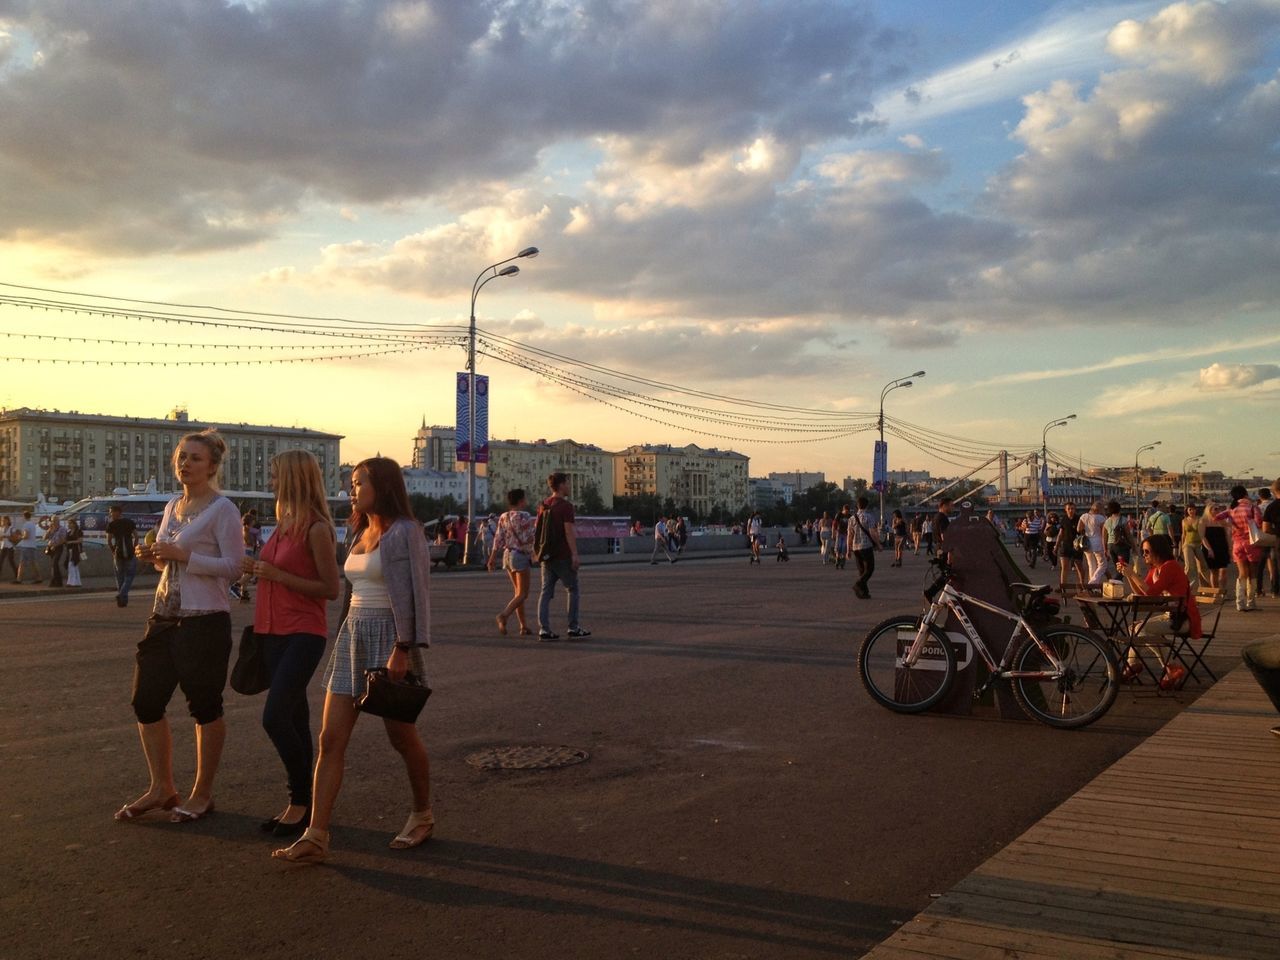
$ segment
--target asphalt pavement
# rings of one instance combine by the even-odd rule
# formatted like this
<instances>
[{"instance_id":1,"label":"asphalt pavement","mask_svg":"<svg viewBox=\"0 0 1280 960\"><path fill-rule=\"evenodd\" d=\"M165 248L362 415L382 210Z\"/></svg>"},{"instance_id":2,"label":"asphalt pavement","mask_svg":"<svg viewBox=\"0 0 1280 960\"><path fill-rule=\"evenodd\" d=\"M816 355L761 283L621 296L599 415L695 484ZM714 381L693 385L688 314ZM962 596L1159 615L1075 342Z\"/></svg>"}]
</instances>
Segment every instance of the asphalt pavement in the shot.
<instances>
[{"instance_id":1,"label":"asphalt pavement","mask_svg":"<svg viewBox=\"0 0 1280 960\"><path fill-rule=\"evenodd\" d=\"M387 849L410 807L406 777L376 720L361 719L349 753L328 865L298 866L275 862L257 825L285 803L283 769L259 724L263 700L227 693L228 743L217 785L217 815L199 823L113 822L112 813L146 788L145 769L129 704L133 651L148 609L144 590L123 610L105 593L0 595L0 634L8 693L0 702L0 797L7 829L0 859L0 958L320 957L572 958L806 958L859 956L1169 719L1179 703L1126 696L1098 725L1073 733L999 719L893 715L872 703L858 685L853 656L862 633L889 614L918 611L924 561L910 556L901 570L881 561L868 602L852 597L852 575L800 553L789 564L748 565L744 556L659 565L615 564L584 569L582 615L590 640L544 644L496 633L492 618L510 593L504 576L442 573L432 578L431 700L418 724L431 751L436 835L418 851ZM560 769L490 772L467 763L483 750L518 746L566 747L588 753L587 761ZM193 776L192 729L179 696L171 706L179 787ZM315 730L322 697L318 675L311 688ZM563 600L557 596L553 625L564 633ZM236 633L252 610L235 606Z\"/></svg>"}]
</instances>

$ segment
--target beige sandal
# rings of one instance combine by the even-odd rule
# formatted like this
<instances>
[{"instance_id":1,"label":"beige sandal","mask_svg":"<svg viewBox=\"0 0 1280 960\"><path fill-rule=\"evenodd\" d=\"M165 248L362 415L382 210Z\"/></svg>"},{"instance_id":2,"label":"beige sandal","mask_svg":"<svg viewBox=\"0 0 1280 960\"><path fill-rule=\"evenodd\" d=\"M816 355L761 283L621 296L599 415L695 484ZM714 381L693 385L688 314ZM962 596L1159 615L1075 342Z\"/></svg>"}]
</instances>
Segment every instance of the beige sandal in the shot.
<instances>
[{"instance_id":1,"label":"beige sandal","mask_svg":"<svg viewBox=\"0 0 1280 960\"><path fill-rule=\"evenodd\" d=\"M402 831L390 842L390 847L394 849L409 849L419 846L432 836L434 828L434 819L432 809L414 812L410 814Z\"/></svg>"},{"instance_id":2,"label":"beige sandal","mask_svg":"<svg viewBox=\"0 0 1280 960\"><path fill-rule=\"evenodd\" d=\"M330 836L329 832L312 828L308 828L293 844L286 848L277 849L272 852L272 858L299 863L320 863L328 858Z\"/></svg>"}]
</instances>

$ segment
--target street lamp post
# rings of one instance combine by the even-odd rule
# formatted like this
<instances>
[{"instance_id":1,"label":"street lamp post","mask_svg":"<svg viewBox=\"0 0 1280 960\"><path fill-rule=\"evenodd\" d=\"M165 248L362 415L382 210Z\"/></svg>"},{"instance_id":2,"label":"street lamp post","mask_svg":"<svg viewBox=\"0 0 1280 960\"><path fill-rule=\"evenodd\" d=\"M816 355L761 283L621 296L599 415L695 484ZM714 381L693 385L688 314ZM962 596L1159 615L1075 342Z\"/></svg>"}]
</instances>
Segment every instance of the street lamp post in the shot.
<instances>
[{"instance_id":1,"label":"street lamp post","mask_svg":"<svg viewBox=\"0 0 1280 960\"><path fill-rule=\"evenodd\" d=\"M1048 476L1047 469L1047 432L1056 427L1068 425L1069 421L1076 419L1077 415L1073 413L1064 417L1053 420L1046 424L1042 431L1041 469L1044 482L1041 487L1042 513L1047 517Z\"/></svg>"},{"instance_id":2,"label":"street lamp post","mask_svg":"<svg viewBox=\"0 0 1280 960\"><path fill-rule=\"evenodd\" d=\"M1199 463L1205 456L1204 452L1188 458L1184 462L1181 473L1184 498L1184 507L1190 503L1188 470L1193 466L1201 466L1204 464Z\"/></svg>"},{"instance_id":3,"label":"street lamp post","mask_svg":"<svg viewBox=\"0 0 1280 960\"><path fill-rule=\"evenodd\" d=\"M879 437L881 448L884 449L884 404L887 394L893 390L902 387L911 387L914 378L921 378L927 374L922 369L908 376L896 379L885 385L880 396L878 424ZM880 483L879 496L879 505L878 528L883 534L884 526L884 488L887 483L888 462L886 451L885 460L885 479Z\"/></svg>"},{"instance_id":4,"label":"street lamp post","mask_svg":"<svg viewBox=\"0 0 1280 960\"><path fill-rule=\"evenodd\" d=\"M1161 441L1156 441L1139 447L1135 454L1134 486L1133 490L1135 506L1137 505L1139 498L1139 470L1138 459L1141 453L1154 449L1161 444Z\"/></svg>"},{"instance_id":5,"label":"street lamp post","mask_svg":"<svg viewBox=\"0 0 1280 960\"><path fill-rule=\"evenodd\" d=\"M487 283L500 277L508 277L519 273L519 267L511 263L516 259L536 257L539 252L538 247L527 247L512 257L491 265L480 272L473 284L471 296L467 362L468 382L468 450L467 518L463 549L463 564L469 564L474 518L476 448L475 439L476 412L475 369L476 335L476 303L479 292Z\"/></svg>"}]
</instances>

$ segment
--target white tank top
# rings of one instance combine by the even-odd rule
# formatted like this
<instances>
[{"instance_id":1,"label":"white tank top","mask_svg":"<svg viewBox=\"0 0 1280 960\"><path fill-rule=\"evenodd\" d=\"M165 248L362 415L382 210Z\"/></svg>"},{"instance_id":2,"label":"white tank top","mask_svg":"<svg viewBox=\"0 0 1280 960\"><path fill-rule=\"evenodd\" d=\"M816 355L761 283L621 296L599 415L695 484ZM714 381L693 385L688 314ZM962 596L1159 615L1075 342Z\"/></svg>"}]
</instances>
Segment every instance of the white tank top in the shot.
<instances>
[{"instance_id":1,"label":"white tank top","mask_svg":"<svg viewBox=\"0 0 1280 960\"><path fill-rule=\"evenodd\" d=\"M390 608L391 604L383 576L379 547L370 552L362 554L349 554L344 564L344 574L352 585L351 607L372 608Z\"/></svg>"}]
</instances>

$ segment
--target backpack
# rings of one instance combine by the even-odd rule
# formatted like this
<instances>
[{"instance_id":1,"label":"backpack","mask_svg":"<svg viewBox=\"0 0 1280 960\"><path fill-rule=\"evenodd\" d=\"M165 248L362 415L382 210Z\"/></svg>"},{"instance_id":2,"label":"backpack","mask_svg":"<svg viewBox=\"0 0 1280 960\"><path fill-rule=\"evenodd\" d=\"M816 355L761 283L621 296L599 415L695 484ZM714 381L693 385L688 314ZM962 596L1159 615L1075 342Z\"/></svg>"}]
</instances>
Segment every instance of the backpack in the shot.
<instances>
[{"instance_id":1,"label":"backpack","mask_svg":"<svg viewBox=\"0 0 1280 960\"><path fill-rule=\"evenodd\" d=\"M535 525L532 561L538 563L549 561L566 545L563 526L551 523L551 510L546 500L539 504Z\"/></svg>"}]
</instances>

